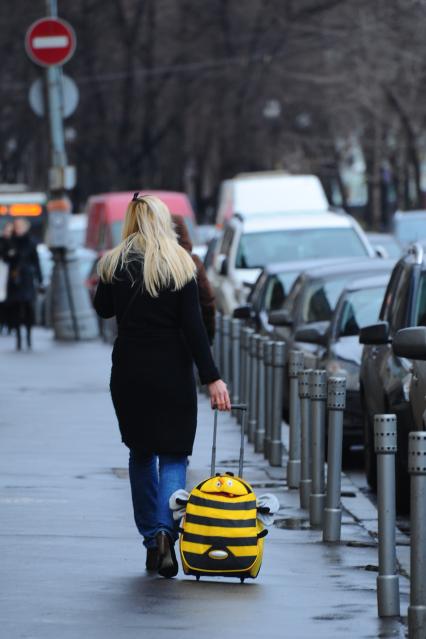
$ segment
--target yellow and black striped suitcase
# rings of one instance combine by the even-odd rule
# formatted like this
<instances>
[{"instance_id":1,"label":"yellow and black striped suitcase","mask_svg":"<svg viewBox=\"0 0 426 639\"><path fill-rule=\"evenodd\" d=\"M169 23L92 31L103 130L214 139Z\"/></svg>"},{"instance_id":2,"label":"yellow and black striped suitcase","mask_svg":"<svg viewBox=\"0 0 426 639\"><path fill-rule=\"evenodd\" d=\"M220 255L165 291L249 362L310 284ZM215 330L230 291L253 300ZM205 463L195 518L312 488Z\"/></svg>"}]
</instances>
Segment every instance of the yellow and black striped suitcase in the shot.
<instances>
[{"instance_id":1,"label":"yellow and black striped suitcase","mask_svg":"<svg viewBox=\"0 0 426 639\"><path fill-rule=\"evenodd\" d=\"M180 552L184 574L194 575L198 579L202 576L224 576L240 578L242 582L247 578L256 578L262 564L264 537L267 531L257 517L257 505L256 496L251 487L242 477L244 453L244 417L241 425L241 440L239 470L239 476L235 477L232 473L215 473L217 425L217 410L215 410L212 454L211 477L196 486L190 493L181 527ZM247 405L234 405L233 409L242 409L245 417Z\"/></svg>"}]
</instances>

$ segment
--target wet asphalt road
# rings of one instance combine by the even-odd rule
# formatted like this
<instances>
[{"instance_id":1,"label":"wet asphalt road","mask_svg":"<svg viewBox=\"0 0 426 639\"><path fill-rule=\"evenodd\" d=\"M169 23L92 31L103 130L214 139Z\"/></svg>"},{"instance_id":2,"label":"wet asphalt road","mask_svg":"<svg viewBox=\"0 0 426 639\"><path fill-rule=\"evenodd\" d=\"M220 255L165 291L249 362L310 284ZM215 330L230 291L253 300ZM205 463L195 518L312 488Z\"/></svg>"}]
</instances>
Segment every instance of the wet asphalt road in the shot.
<instances>
[{"instance_id":1,"label":"wet asphalt road","mask_svg":"<svg viewBox=\"0 0 426 639\"><path fill-rule=\"evenodd\" d=\"M248 449L246 475L259 493L266 489L275 492L281 501L280 519L290 523L290 529L273 527L266 541L264 562L258 580L243 585L224 579L195 581L180 574L177 579L168 581L144 573L144 553L132 520L126 467L127 451L120 443L108 392L110 349L103 344L53 345L48 334L36 332L34 353L14 354L10 338L0 338L1 409L0 424L0 554L1 560L0 621L1 639L158 639L204 637L211 639L257 638L263 634L269 638L366 639L376 637L404 637L405 628L401 621L377 619L375 587L377 551L367 531L348 513L344 514L341 546L322 545L320 532L305 527L306 515L298 509L298 495L285 489L283 469L270 472L261 456ZM198 439L187 477L189 485L208 475L212 415L205 400L201 398ZM234 469L238 448L238 428L229 416L221 422L218 452L219 467ZM401 581L402 611L406 614L408 581Z\"/></svg>"}]
</instances>

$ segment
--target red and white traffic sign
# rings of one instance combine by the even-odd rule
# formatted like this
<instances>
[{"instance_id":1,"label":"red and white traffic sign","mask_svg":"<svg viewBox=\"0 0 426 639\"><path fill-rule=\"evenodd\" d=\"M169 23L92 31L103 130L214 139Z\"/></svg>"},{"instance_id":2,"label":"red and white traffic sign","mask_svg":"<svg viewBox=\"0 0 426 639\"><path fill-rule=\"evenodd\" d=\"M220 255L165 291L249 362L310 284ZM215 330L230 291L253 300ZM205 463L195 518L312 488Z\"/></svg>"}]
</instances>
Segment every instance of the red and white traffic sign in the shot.
<instances>
[{"instance_id":1,"label":"red and white traffic sign","mask_svg":"<svg viewBox=\"0 0 426 639\"><path fill-rule=\"evenodd\" d=\"M26 35L25 44L27 53L34 62L42 66L62 65L68 61L72 56L75 50L76 44L76 39L74 31L67 21L53 17L48 18L43 18L33 23L29 28Z\"/></svg>"}]
</instances>

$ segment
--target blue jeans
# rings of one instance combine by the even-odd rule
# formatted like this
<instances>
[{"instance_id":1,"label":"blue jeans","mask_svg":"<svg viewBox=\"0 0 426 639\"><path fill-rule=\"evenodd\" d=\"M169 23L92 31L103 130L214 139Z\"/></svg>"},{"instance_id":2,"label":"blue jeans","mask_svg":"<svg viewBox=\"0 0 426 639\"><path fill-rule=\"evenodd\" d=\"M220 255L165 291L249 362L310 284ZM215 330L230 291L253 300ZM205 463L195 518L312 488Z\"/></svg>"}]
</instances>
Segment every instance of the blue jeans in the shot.
<instances>
[{"instance_id":1,"label":"blue jeans","mask_svg":"<svg viewBox=\"0 0 426 639\"><path fill-rule=\"evenodd\" d=\"M169 499L172 493L179 489L185 488L186 482L187 456L178 455L166 455L144 454L131 450L129 458L129 473L135 521L138 530L144 540L144 546L148 548L157 547L156 534L160 531L165 531L169 533L175 542L178 536L177 526L178 522L174 521L169 505Z\"/></svg>"}]
</instances>

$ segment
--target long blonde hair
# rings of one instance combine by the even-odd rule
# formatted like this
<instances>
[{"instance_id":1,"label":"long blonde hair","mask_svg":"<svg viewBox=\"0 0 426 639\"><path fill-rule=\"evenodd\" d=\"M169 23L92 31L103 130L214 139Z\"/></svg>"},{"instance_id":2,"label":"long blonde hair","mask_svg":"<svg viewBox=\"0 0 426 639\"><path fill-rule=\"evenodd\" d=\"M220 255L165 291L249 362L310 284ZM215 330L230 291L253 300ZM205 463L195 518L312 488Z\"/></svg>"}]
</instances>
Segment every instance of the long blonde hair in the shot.
<instances>
[{"instance_id":1,"label":"long blonde hair","mask_svg":"<svg viewBox=\"0 0 426 639\"><path fill-rule=\"evenodd\" d=\"M160 199L152 195L139 196L135 195L134 199L128 205L122 232L122 240L119 245L106 253L99 262L98 272L103 282L112 282L118 267L128 269L129 262L137 260L143 265L143 284L148 293L153 297L157 297L160 291L165 288L171 287L175 290L179 290L195 276L196 267L190 255L178 243L171 216L168 208Z\"/></svg>"}]
</instances>

